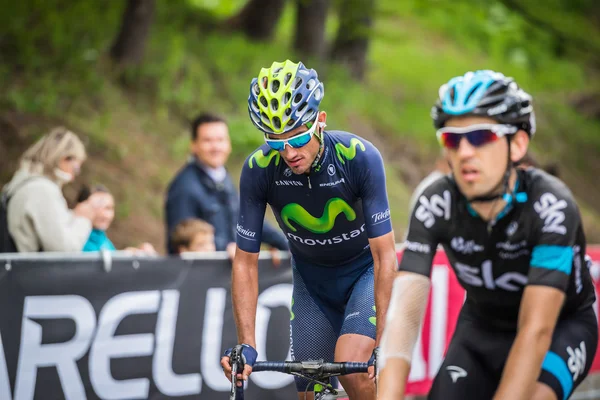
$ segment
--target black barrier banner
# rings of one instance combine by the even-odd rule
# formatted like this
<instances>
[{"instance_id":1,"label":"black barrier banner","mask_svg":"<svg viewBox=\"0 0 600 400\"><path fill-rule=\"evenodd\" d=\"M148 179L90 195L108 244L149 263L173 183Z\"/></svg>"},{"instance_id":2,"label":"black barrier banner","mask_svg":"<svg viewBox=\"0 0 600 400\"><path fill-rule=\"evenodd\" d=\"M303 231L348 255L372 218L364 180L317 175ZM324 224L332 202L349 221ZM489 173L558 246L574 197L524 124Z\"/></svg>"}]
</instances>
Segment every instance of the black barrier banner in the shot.
<instances>
[{"instance_id":1,"label":"black barrier banner","mask_svg":"<svg viewBox=\"0 0 600 400\"><path fill-rule=\"evenodd\" d=\"M228 399L229 383L222 373L220 358L224 350L237 344L231 304L230 282L231 268L228 260L182 260L178 258L161 259L113 260L111 270L106 272L101 261L64 260L44 261L12 261L10 270L0 272L0 400L57 399ZM259 360L289 360L289 309L292 295L291 272L288 261L276 270L269 260L261 260L259 267L259 294L256 331ZM288 399L296 397L292 376L271 372L253 373L248 384L246 399Z\"/></svg>"}]
</instances>

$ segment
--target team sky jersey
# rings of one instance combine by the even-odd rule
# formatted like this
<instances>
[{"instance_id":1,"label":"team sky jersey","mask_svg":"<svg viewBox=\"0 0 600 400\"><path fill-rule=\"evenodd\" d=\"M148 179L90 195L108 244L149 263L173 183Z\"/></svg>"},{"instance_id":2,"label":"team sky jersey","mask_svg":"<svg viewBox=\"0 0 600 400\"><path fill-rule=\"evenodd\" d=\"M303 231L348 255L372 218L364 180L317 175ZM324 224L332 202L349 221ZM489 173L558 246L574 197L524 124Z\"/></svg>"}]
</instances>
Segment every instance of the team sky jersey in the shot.
<instances>
[{"instance_id":1,"label":"team sky jersey","mask_svg":"<svg viewBox=\"0 0 600 400\"><path fill-rule=\"evenodd\" d=\"M297 261L326 266L340 266L356 259L369 250L368 238L374 238L392 231L386 188L384 167L380 153L371 143L355 135L340 131L329 131L324 133L324 148L321 158L309 175L294 175L278 152L272 150L265 144L247 158L242 171L240 182L240 209L237 227L237 243L240 249L249 252L258 252L260 248L262 227L266 204L270 205L281 228L288 239L291 253Z\"/></svg>"},{"instance_id":2,"label":"team sky jersey","mask_svg":"<svg viewBox=\"0 0 600 400\"><path fill-rule=\"evenodd\" d=\"M566 293L566 299L561 314L563 318L594 303L595 296L592 282L585 260L585 240L578 208L568 188L559 180L537 169L519 170L513 199L499 216L495 224L484 221L469 206L451 177L445 176L432 183L420 197L412 215L404 253L399 269L429 276L433 257L438 244L442 245L459 281L467 293L466 301L479 316L493 327L515 329L522 293L526 285L540 285L554 287Z\"/></svg>"}]
</instances>

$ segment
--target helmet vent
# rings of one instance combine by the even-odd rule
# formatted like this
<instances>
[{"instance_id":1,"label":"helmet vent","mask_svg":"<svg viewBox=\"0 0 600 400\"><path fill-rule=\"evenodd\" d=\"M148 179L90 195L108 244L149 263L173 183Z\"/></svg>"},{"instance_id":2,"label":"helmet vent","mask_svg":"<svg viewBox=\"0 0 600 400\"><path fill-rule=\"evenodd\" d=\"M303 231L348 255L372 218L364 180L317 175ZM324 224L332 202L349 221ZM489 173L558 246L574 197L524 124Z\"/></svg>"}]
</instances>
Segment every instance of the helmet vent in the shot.
<instances>
[{"instance_id":1,"label":"helmet vent","mask_svg":"<svg viewBox=\"0 0 600 400\"><path fill-rule=\"evenodd\" d=\"M290 116L292 113L291 108L287 108L285 111L285 115L288 116Z\"/></svg>"},{"instance_id":2,"label":"helmet vent","mask_svg":"<svg viewBox=\"0 0 600 400\"><path fill-rule=\"evenodd\" d=\"M293 86L294 84L294 89L298 89L302 84L303 82L302 78L298 77L295 80Z\"/></svg>"},{"instance_id":3,"label":"helmet vent","mask_svg":"<svg viewBox=\"0 0 600 400\"><path fill-rule=\"evenodd\" d=\"M264 112L261 112L261 118L263 122L264 123L268 125L270 122L268 115Z\"/></svg>"},{"instance_id":4,"label":"helmet vent","mask_svg":"<svg viewBox=\"0 0 600 400\"><path fill-rule=\"evenodd\" d=\"M271 107L273 111L277 111L279 107L279 101L278 103L277 99L272 99L271 102Z\"/></svg>"},{"instance_id":5,"label":"helmet vent","mask_svg":"<svg viewBox=\"0 0 600 400\"><path fill-rule=\"evenodd\" d=\"M265 97L260 95L259 100L264 107L268 107L268 103Z\"/></svg>"},{"instance_id":6,"label":"helmet vent","mask_svg":"<svg viewBox=\"0 0 600 400\"><path fill-rule=\"evenodd\" d=\"M311 90L313 89L316 83L317 82L313 79L310 79L306 85L306 89Z\"/></svg>"},{"instance_id":7,"label":"helmet vent","mask_svg":"<svg viewBox=\"0 0 600 400\"><path fill-rule=\"evenodd\" d=\"M278 131L281 127L281 121L279 117L273 117L273 125Z\"/></svg>"},{"instance_id":8,"label":"helmet vent","mask_svg":"<svg viewBox=\"0 0 600 400\"><path fill-rule=\"evenodd\" d=\"M471 98L475 92L476 91L481 87L481 83L478 83L470 90L465 98L465 103L467 103Z\"/></svg>"},{"instance_id":9,"label":"helmet vent","mask_svg":"<svg viewBox=\"0 0 600 400\"><path fill-rule=\"evenodd\" d=\"M273 93L277 93L280 87L280 81L278 80L273 80L271 83L271 89Z\"/></svg>"},{"instance_id":10,"label":"helmet vent","mask_svg":"<svg viewBox=\"0 0 600 400\"><path fill-rule=\"evenodd\" d=\"M260 93L260 89L257 82L253 86L253 91L256 96L258 96Z\"/></svg>"},{"instance_id":11,"label":"helmet vent","mask_svg":"<svg viewBox=\"0 0 600 400\"><path fill-rule=\"evenodd\" d=\"M259 112L259 107L257 102L255 101L257 100L253 100L251 104L252 104L252 108L254 112Z\"/></svg>"},{"instance_id":12,"label":"helmet vent","mask_svg":"<svg viewBox=\"0 0 600 400\"><path fill-rule=\"evenodd\" d=\"M315 90L314 94L314 98L318 101L320 101L322 97L323 94L321 88L319 88Z\"/></svg>"},{"instance_id":13,"label":"helmet vent","mask_svg":"<svg viewBox=\"0 0 600 400\"><path fill-rule=\"evenodd\" d=\"M308 104L307 102L303 102L298 109L298 112L302 112L307 106Z\"/></svg>"},{"instance_id":14,"label":"helmet vent","mask_svg":"<svg viewBox=\"0 0 600 400\"><path fill-rule=\"evenodd\" d=\"M287 126L293 126L295 122L295 121L294 119L290 119L287 124Z\"/></svg>"},{"instance_id":15,"label":"helmet vent","mask_svg":"<svg viewBox=\"0 0 600 400\"><path fill-rule=\"evenodd\" d=\"M293 103L296 105L302 101L303 97L301 93L297 93L294 98Z\"/></svg>"},{"instance_id":16,"label":"helmet vent","mask_svg":"<svg viewBox=\"0 0 600 400\"><path fill-rule=\"evenodd\" d=\"M282 99L282 103L284 104L288 104L291 98L291 94L290 92L286 92L283 97Z\"/></svg>"},{"instance_id":17,"label":"helmet vent","mask_svg":"<svg viewBox=\"0 0 600 400\"><path fill-rule=\"evenodd\" d=\"M284 78L284 86L288 84L292 76L292 74L291 73L287 73Z\"/></svg>"}]
</instances>

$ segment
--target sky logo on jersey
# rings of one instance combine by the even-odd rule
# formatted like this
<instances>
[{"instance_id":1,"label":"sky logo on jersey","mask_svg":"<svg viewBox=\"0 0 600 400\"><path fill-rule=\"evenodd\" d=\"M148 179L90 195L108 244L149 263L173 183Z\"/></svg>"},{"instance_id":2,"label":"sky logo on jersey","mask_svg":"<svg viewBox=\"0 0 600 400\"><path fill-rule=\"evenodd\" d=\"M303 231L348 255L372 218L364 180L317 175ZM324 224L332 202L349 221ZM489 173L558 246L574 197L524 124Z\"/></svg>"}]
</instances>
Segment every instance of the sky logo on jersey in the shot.
<instances>
[{"instance_id":1,"label":"sky logo on jersey","mask_svg":"<svg viewBox=\"0 0 600 400\"><path fill-rule=\"evenodd\" d=\"M274 158L275 160L275 166L279 165L280 159L281 157L278 151L271 150L265 155L262 150L263 149L259 149L254 153L252 154L248 161L249 168L253 168L253 160L257 166L261 168L267 168L271 163Z\"/></svg>"},{"instance_id":2,"label":"sky logo on jersey","mask_svg":"<svg viewBox=\"0 0 600 400\"><path fill-rule=\"evenodd\" d=\"M558 200L554 194L550 193L544 193L540 198L538 202L534 203L534 209L544 221L544 225L542 229L543 232L551 232L566 235L566 227L562 224L565 220L565 215L562 210L567 207L567 203L564 199Z\"/></svg>"},{"instance_id":3,"label":"sky logo on jersey","mask_svg":"<svg viewBox=\"0 0 600 400\"><path fill-rule=\"evenodd\" d=\"M450 220L451 200L451 193L446 189L441 195L437 194L432 195L429 199L422 195L419 199L420 204L415 213L416 218L422 222L426 228L431 228L435 222L435 217L442 217L446 220Z\"/></svg>"},{"instance_id":4,"label":"sky logo on jersey","mask_svg":"<svg viewBox=\"0 0 600 400\"><path fill-rule=\"evenodd\" d=\"M463 282L468 285L476 287L484 287L489 290L502 289L508 291L520 291L526 285L528 280L527 276L517 272L506 272L494 279L493 272L492 261L487 260L482 263L481 268L474 267L457 261L455 266L457 277Z\"/></svg>"},{"instance_id":5,"label":"sky logo on jersey","mask_svg":"<svg viewBox=\"0 0 600 400\"><path fill-rule=\"evenodd\" d=\"M346 164L343 158L345 158L350 161L356 157L357 151L356 152L357 145L363 151L367 150L364 145L361 141L356 138L351 138L349 147L344 146L344 144L340 143L335 143L335 150L338 158L342 164Z\"/></svg>"},{"instance_id":6,"label":"sky logo on jersey","mask_svg":"<svg viewBox=\"0 0 600 400\"><path fill-rule=\"evenodd\" d=\"M566 350L569 355L567 363L569 369L573 375L573 381L576 381L579 376L584 372L586 364L586 349L585 342L581 341L579 347L572 349L569 345Z\"/></svg>"},{"instance_id":7,"label":"sky logo on jersey","mask_svg":"<svg viewBox=\"0 0 600 400\"><path fill-rule=\"evenodd\" d=\"M356 217L356 213L347 202L340 198L332 198L326 204L322 216L317 218L312 215L298 203L292 203L288 204L282 209L281 214L282 219L286 225L295 233L298 229L292 225L292 221L301 226L305 229L313 233L322 234L329 232L334 226L335 220L339 214L343 213L348 221L353 221Z\"/></svg>"}]
</instances>

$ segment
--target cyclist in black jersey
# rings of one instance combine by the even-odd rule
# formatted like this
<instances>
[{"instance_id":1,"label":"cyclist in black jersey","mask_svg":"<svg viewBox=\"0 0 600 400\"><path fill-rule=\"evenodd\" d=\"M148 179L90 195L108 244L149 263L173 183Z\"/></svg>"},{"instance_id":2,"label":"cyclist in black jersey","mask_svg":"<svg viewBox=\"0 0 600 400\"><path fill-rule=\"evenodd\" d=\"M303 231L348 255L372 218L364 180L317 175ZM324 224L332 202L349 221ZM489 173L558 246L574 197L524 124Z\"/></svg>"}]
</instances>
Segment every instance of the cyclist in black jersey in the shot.
<instances>
[{"instance_id":1,"label":"cyclist in black jersey","mask_svg":"<svg viewBox=\"0 0 600 400\"><path fill-rule=\"evenodd\" d=\"M383 369L380 376L379 399L402 399L410 362L427 297L432 260L438 245L442 245L459 281L466 291L466 298L444 361L435 379L429 395L430 399L567 399L588 373L595 355L598 339L597 319L592 307L595 300L593 285L585 260L586 243L578 207L569 189L560 180L537 169L520 170L513 166L526 154L529 143L535 132L535 119L531 98L513 80L499 73L485 70L473 72L454 78L440 88L438 101L431 111L438 138L446 153L452 172L432 183L421 195L413 212L398 275L395 282L382 343Z\"/></svg>"}]
</instances>

